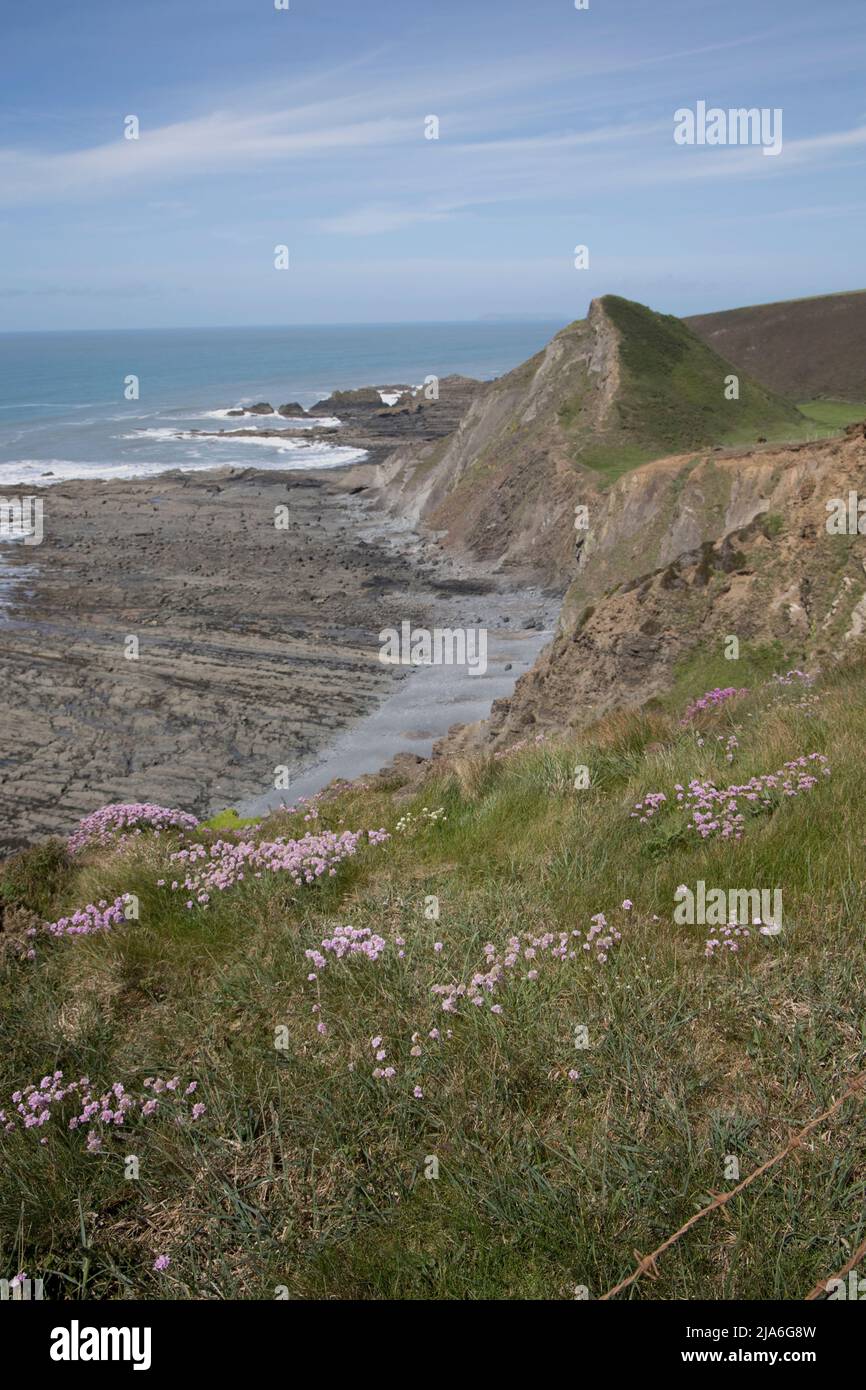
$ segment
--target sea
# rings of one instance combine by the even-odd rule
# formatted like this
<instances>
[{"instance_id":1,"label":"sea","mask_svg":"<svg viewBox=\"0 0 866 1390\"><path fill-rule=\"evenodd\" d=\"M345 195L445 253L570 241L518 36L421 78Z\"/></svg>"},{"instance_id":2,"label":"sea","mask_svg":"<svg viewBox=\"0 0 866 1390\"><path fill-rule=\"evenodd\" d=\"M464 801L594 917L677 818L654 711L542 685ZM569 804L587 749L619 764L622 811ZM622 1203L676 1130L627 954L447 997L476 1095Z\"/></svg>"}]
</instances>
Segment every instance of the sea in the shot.
<instances>
[{"instance_id":1,"label":"sea","mask_svg":"<svg viewBox=\"0 0 866 1390\"><path fill-rule=\"evenodd\" d=\"M498 377L538 351L563 324L559 322L495 322L483 322L8 333L0 333L0 490L14 484L42 486L75 478L110 480L152 476L173 468L192 471L234 464L276 470L335 467L361 459L364 452L315 438L335 418L227 417L228 409L265 400L275 407L294 401L307 409L336 390L369 385L419 385L428 377L457 373L482 379ZM302 441L202 436L198 431L272 428L276 424L306 431Z\"/></svg>"}]
</instances>

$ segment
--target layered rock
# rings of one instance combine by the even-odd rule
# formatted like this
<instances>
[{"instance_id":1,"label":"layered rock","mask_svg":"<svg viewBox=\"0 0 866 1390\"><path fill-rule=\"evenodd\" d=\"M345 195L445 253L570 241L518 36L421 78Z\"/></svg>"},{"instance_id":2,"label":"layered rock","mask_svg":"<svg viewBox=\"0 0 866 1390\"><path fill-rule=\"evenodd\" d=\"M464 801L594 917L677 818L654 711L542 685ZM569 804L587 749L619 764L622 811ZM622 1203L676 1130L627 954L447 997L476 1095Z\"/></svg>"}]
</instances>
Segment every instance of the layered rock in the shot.
<instances>
[{"instance_id":1,"label":"layered rock","mask_svg":"<svg viewBox=\"0 0 866 1390\"><path fill-rule=\"evenodd\" d=\"M612 708L638 705L669 688L675 667L692 652L721 653L729 634L751 643L776 642L792 663L828 665L847 653L866 628L866 538L858 534L828 534L828 501L866 493L866 440L862 426L838 439L746 453L709 453L658 460L624 476L591 508L589 529L578 556L577 573L566 594L557 636L508 700L496 703L489 726L475 737L499 746L540 730L577 728Z\"/></svg>"}]
</instances>

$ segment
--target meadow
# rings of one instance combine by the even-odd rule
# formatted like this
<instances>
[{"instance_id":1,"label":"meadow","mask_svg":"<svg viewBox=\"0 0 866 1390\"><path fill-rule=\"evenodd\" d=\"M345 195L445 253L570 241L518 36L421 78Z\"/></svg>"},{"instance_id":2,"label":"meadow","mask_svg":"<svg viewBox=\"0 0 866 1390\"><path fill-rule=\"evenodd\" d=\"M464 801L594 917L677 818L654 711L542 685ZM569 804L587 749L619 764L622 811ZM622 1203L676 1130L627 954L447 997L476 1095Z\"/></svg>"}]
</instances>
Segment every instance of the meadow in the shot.
<instances>
[{"instance_id":1,"label":"meadow","mask_svg":"<svg viewBox=\"0 0 866 1390\"><path fill-rule=\"evenodd\" d=\"M609 716L584 731L435 765L420 790L393 780L340 788L253 825L226 814L207 826L154 806L97 813L69 841L51 840L14 856L0 870L2 1052L0 1056L0 1274L43 1278L46 1298L597 1299L700 1208L753 1172L834 1101L866 1066L863 945L866 701L862 652L825 674L775 670L766 649L716 669L683 669L667 701ZM620 1299L797 1299L840 1267L864 1238L866 1147L862 1096L853 1095L780 1164L694 1226ZM719 926L675 922L677 888L781 889L781 930L742 920Z\"/></svg>"}]
</instances>

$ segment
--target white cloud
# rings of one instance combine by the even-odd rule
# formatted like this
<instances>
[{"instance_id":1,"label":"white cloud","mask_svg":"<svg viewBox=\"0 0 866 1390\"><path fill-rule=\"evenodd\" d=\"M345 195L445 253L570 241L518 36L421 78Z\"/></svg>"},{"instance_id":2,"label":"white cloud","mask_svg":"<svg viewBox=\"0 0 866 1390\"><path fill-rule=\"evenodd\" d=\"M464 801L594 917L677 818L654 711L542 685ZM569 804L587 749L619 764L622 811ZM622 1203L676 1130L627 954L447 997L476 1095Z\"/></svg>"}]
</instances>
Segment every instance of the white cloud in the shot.
<instances>
[{"instance_id":1,"label":"white cloud","mask_svg":"<svg viewBox=\"0 0 866 1390\"><path fill-rule=\"evenodd\" d=\"M357 236L384 234L418 224L444 221L453 215L455 208L439 209L405 208L394 205L375 203L358 207L352 210L330 217L319 219L316 224L323 232Z\"/></svg>"}]
</instances>

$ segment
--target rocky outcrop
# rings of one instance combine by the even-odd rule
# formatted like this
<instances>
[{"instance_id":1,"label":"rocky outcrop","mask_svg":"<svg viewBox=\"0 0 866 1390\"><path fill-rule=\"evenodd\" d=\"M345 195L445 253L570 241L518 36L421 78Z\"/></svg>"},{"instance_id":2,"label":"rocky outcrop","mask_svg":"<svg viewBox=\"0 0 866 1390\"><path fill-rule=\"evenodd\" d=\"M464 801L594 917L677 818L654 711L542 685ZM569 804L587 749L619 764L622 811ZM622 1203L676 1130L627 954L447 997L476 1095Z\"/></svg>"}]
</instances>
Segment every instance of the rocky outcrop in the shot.
<instances>
[{"instance_id":1,"label":"rocky outcrop","mask_svg":"<svg viewBox=\"0 0 866 1390\"><path fill-rule=\"evenodd\" d=\"M683 447L703 447L732 437L757 439L761 433L786 437L803 430L806 423L793 406L741 376L736 400L725 399L725 382L732 368L678 320L611 295L592 302L587 318L566 327L536 356L477 392L450 439L391 458L381 480L391 505L442 533L448 547L506 572L538 578L551 587L563 588L573 574L575 555L575 508L590 504L625 470Z\"/></svg>"},{"instance_id":2,"label":"rocky outcrop","mask_svg":"<svg viewBox=\"0 0 866 1390\"><path fill-rule=\"evenodd\" d=\"M828 665L846 653L866 627L866 537L827 533L829 499L866 495L866 441L861 427L836 440L744 453L710 453L659 460L622 477L591 509L588 529L578 554L576 576L567 591L556 638L506 701L499 701L478 740L500 746L541 730L577 728L612 708L639 705L669 687L675 666L694 652L721 653L729 634L745 642L777 642L791 663Z\"/></svg>"},{"instance_id":3,"label":"rocky outcrop","mask_svg":"<svg viewBox=\"0 0 866 1390\"><path fill-rule=\"evenodd\" d=\"M508 571L530 573L554 585L568 572L571 561L571 520L576 495L595 495L598 484L575 462L560 411L578 394L585 398L587 419L602 420L615 390L617 367L615 335L599 305L593 304L589 318L562 331L537 356L476 392L451 436L418 451L392 457L384 482L390 505L444 534L448 546ZM440 399L446 399L447 382L441 382Z\"/></svg>"},{"instance_id":4,"label":"rocky outcrop","mask_svg":"<svg viewBox=\"0 0 866 1390\"><path fill-rule=\"evenodd\" d=\"M371 386L349 390L337 390L324 400L319 401L310 408L309 415L325 415L356 416L381 409L383 405L380 391L385 392L391 391L395 393L410 390L406 385L392 388L378 388Z\"/></svg>"}]
</instances>

